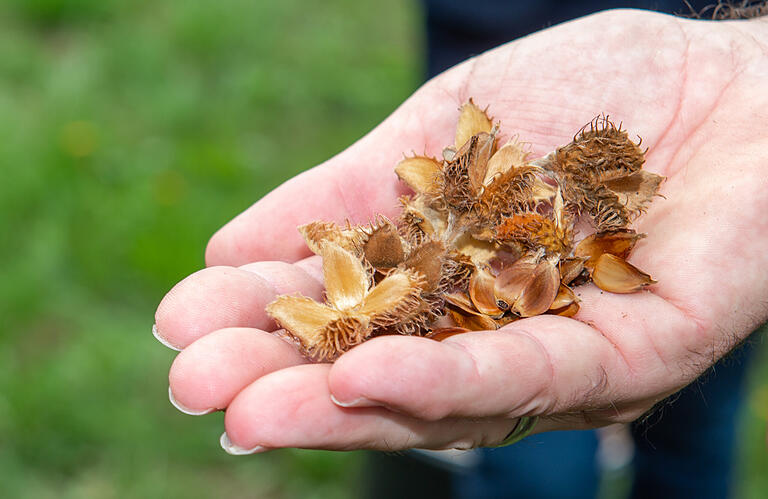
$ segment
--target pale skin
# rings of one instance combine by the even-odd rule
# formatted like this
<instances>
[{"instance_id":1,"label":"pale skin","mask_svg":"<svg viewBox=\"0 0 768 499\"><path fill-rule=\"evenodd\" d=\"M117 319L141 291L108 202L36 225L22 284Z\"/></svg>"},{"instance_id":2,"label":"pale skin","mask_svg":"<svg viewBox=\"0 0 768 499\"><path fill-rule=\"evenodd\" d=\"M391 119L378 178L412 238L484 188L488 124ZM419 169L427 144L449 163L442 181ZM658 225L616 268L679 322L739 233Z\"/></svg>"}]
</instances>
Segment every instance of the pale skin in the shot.
<instances>
[{"instance_id":1,"label":"pale skin","mask_svg":"<svg viewBox=\"0 0 768 499\"><path fill-rule=\"evenodd\" d=\"M181 351L170 369L170 388L178 404L196 413L226 408L225 430L237 453L288 447L341 450L359 449L466 448L499 444L524 414L541 416L535 432L596 427L638 419L657 403L693 381L768 317L768 20L716 22L685 20L644 11L608 11L562 25L508 44L459 65L427 83L376 129L333 159L285 183L222 228L211 238L206 253L207 268L191 275L170 291L155 313L158 335ZM582 307L575 319L547 315L521 320L499 330L458 335L441 342L415 337L380 337L351 350L333 364L310 364L287 342L270 333L278 329L263 309L278 294L297 292L321 300L323 287L318 258L311 256L295 226L314 220L368 222L378 213L397 216L397 197L409 191L392 172L397 161L412 151L439 156L442 147L452 143L458 106L470 97L489 110L507 136L518 133L538 157L570 141L576 131L598 114L605 113L649 147L645 169L668 177L658 197L635 227L649 236L637 245L629 261L659 281L646 291L626 296L602 292L591 284L577 288Z\"/></svg>"}]
</instances>

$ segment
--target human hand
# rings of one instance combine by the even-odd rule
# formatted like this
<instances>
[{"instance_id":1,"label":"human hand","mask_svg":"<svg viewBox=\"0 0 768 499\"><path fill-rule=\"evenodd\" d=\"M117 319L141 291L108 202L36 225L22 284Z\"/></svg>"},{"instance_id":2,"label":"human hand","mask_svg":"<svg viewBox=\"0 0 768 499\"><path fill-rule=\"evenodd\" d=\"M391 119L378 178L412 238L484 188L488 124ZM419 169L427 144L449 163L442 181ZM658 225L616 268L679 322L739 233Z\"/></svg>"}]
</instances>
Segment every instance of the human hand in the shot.
<instances>
[{"instance_id":1,"label":"human hand","mask_svg":"<svg viewBox=\"0 0 768 499\"><path fill-rule=\"evenodd\" d=\"M344 449L467 448L500 443L523 414L541 416L535 431L587 428L635 420L659 401L691 382L768 317L768 188L768 21L709 22L684 20L643 11L610 11L552 28L501 47L458 66L427 83L375 130L333 159L285 183L220 230L209 243L205 259L210 267L186 278L163 299L155 318L160 337L183 350L170 368L170 387L178 405L198 414L226 407L225 425L231 453L285 447ZM649 235L636 246L630 261L659 281L647 291L629 295L603 293L591 284L577 288L582 301L577 320L549 315L520 320L497 331L460 334L441 342L415 337L379 337L354 348L333 364L308 364L289 343L269 333L277 328L263 309L278 294L298 292L319 300L322 290L318 258L310 256L295 226L316 219L364 223L379 213L395 216L398 196L407 192L392 171L397 161L409 150L435 155L452 140L458 106L471 96L504 126L530 143L538 156L570 141L575 131L603 111L650 147L645 169L668 177L658 198L636 226Z\"/></svg>"}]
</instances>

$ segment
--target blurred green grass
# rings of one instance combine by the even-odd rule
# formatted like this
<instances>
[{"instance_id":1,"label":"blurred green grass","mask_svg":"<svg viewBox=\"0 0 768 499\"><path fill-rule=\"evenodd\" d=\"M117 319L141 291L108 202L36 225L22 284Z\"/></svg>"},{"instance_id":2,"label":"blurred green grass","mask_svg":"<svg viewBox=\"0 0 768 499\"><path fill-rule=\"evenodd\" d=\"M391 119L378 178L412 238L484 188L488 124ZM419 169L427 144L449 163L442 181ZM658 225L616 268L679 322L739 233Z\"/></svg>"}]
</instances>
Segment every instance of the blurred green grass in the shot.
<instances>
[{"instance_id":1,"label":"blurred green grass","mask_svg":"<svg viewBox=\"0 0 768 499\"><path fill-rule=\"evenodd\" d=\"M13 498L212 497L231 495L272 498L353 497L360 455L286 450L246 459L230 458L219 449L222 415L191 419L169 406L164 381L173 353L158 346L150 333L155 305L172 285L201 266L206 239L223 223L284 180L338 152L377 124L419 85L422 55L419 14L413 1L333 0L323 2L230 0L153 2L148 0L8 0L0 4L0 226L2 230L0 294L0 496ZM763 347L743 425L739 497L755 498L768 496L764 434L768 404L768 365Z\"/></svg>"},{"instance_id":2,"label":"blurred green grass","mask_svg":"<svg viewBox=\"0 0 768 499\"><path fill-rule=\"evenodd\" d=\"M224 455L217 442L223 428L221 414L191 419L168 405L165 377L174 353L159 346L150 333L155 306L173 284L202 266L206 240L223 223L284 180L336 154L382 120L417 87L420 80L418 18L414 3L337 0L322 2L90 0L13 0L0 3L0 211L2 274L0 282L0 497L40 498L179 497L351 497L359 455L288 450L243 460Z\"/></svg>"}]
</instances>

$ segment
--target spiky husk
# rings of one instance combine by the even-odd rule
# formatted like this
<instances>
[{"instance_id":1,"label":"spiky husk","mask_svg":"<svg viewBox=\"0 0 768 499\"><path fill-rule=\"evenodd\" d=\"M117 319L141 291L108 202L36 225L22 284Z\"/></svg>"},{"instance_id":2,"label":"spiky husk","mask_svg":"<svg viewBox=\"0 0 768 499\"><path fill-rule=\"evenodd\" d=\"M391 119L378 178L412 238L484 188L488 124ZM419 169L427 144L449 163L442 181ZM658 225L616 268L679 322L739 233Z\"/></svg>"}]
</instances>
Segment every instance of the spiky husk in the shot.
<instances>
[{"instance_id":1,"label":"spiky husk","mask_svg":"<svg viewBox=\"0 0 768 499\"><path fill-rule=\"evenodd\" d=\"M527 250L535 252L540 249L544 249L547 255L553 255L557 256L569 254L572 248L573 240L573 232L569 223L563 227L559 227L556 221L548 217L535 212L525 212L503 219L495 229L495 239L502 243L515 243Z\"/></svg>"}]
</instances>

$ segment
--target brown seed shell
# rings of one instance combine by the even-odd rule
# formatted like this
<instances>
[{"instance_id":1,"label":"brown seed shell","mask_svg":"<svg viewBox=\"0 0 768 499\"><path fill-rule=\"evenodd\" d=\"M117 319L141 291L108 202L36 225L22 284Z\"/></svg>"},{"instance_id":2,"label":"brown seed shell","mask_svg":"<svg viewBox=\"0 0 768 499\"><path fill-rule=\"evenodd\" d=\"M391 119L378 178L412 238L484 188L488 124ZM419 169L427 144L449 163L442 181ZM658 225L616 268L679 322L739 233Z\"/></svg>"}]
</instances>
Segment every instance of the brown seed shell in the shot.
<instances>
[{"instance_id":1,"label":"brown seed shell","mask_svg":"<svg viewBox=\"0 0 768 499\"><path fill-rule=\"evenodd\" d=\"M537 266L537 258L529 255L518 260L510 266L502 270L496 278L494 285L494 295L500 308L509 308L517 301L532 279Z\"/></svg>"},{"instance_id":2,"label":"brown seed shell","mask_svg":"<svg viewBox=\"0 0 768 499\"><path fill-rule=\"evenodd\" d=\"M575 316L578 312L580 308L579 303L574 302L566 306L558 309L551 309L548 313L565 317L571 317Z\"/></svg>"},{"instance_id":3,"label":"brown seed shell","mask_svg":"<svg viewBox=\"0 0 768 499\"><path fill-rule=\"evenodd\" d=\"M469 286L469 295L476 309L480 312L493 318L499 318L505 313L497 306L494 291L494 287L495 277L485 268L477 268L470 279Z\"/></svg>"},{"instance_id":4,"label":"brown seed shell","mask_svg":"<svg viewBox=\"0 0 768 499\"><path fill-rule=\"evenodd\" d=\"M542 260L536 267L531 278L520 294L518 298L511 307L512 310L522 317L532 317L546 312L550 307L557 295L560 284L560 277L556 266L548 260Z\"/></svg>"},{"instance_id":5,"label":"brown seed shell","mask_svg":"<svg viewBox=\"0 0 768 499\"><path fill-rule=\"evenodd\" d=\"M613 192L624 206L626 210L634 214L638 214L644 211L648 205L657 194L661 183L664 181L665 177L643 170L640 170L630 175L604 182L605 187Z\"/></svg>"},{"instance_id":6,"label":"brown seed shell","mask_svg":"<svg viewBox=\"0 0 768 499\"><path fill-rule=\"evenodd\" d=\"M630 264L625 260L609 253L605 253L598 258L592 273L592 278L594 282L599 288L609 292L620 293L632 293L638 291L647 286L656 282L647 274Z\"/></svg>"},{"instance_id":7,"label":"brown seed shell","mask_svg":"<svg viewBox=\"0 0 768 499\"><path fill-rule=\"evenodd\" d=\"M602 254L608 253L623 259L627 259L637 241L645 237L645 234L639 234L630 229L619 229L590 235L578 243L574 249L574 255L577 257L586 258L584 265L589 270L593 270L597 260Z\"/></svg>"},{"instance_id":8,"label":"brown seed shell","mask_svg":"<svg viewBox=\"0 0 768 499\"><path fill-rule=\"evenodd\" d=\"M498 324L491 318L485 315L463 315L460 311L449 309L448 311L454 321L457 325L459 327L474 331L495 330L499 328Z\"/></svg>"},{"instance_id":9,"label":"brown seed shell","mask_svg":"<svg viewBox=\"0 0 768 499\"><path fill-rule=\"evenodd\" d=\"M363 245L363 254L367 261L376 269L388 269L397 266L405 260L406 254L406 248L404 242L398 232L396 226L386 219L382 219L381 223L372 229L366 241Z\"/></svg>"},{"instance_id":10,"label":"brown seed shell","mask_svg":"<svg viewBox=\"0 0 768 499\"><path fill-rule=\"evenodd\" d=\"M446 293L444 296L445 301L449 304L461 310L466 314L473 315L481 315L481 313L475 309L474 305L471 300L466 294L459 292L455 292L453 293Z\"/></svg>"},{"instance_id":11,"label":"brown seed shell","mask_svg":"<svg viewBox=\"0 0 768 499\"><path fill-rule=\"evenodd\" d=\"M569 305L578 301L575 295L571 289L567 286L560 284L558 292L555 298L550 306L550 310L560 309L569 306Z\"/></svg>"},{"instance_id":12,"label":"brown seed shell","mask_svg":"<svg viewBox=\"0 0 768 499\"><path fill-rule=\"evenodd\" d=\"M585 267L584 266L585 258L579 257L572 257L559 260L559 270L561 277L561 283L568 286L574 279L580 275Z\"/></svg>"},{"instance_id":13,"label":"brown seed shell","mask_svg":"<svg viewBox=\"0 0 768 499\"><path fill-rule=\"evenodd\" d=\"M445 260L446 252L445 245L441 241L433 240L428 240L415 247L408 256L403 264L404 267L417 271L422 274L425 278L423 291L430 292L436 289L442 278L443 264Z\"/></svg>"}]
</instances>

